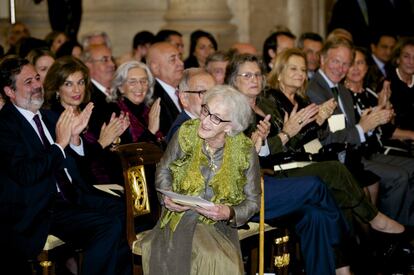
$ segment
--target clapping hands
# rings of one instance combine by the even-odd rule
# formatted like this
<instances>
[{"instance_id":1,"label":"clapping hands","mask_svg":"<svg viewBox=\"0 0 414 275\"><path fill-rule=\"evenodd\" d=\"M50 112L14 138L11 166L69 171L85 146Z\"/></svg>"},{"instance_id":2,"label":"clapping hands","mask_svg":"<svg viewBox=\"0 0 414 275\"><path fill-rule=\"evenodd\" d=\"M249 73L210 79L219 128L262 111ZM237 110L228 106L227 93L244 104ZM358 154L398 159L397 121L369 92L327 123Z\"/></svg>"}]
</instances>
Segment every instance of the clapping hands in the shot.
<instances>
[{"instance_id":1,"label":"clapping hands","mask_svg":"<svg viewBox=\"0 0 414 275\"><path fill-rule=\"evenodd\" d=\"M89 121L92 111L93 107L93 103L89 103L81 113L75 114L74 108L67 108L63 111L58 120L55 131L56 133L56 143L60 145L63 149L70 143L76 145L80 145L80 139L79 135L86 127Z\"/></svg>"},{"instance_id":2,"label":"clapping hands","mask_svg":"<svg viewBox=\"0 0 414 275\"><path fill-rule=\"evenodd\" d=\"M268 134L270 133L270 129L271 125L269 121L270 121L271 116L270 115L266 115L266 117L262 120L260 120L256 130L252 133L251 138L252 141L255 146L256 152L259 152L262 146L263 141L267 139Z\"/></svg>"},{"instance_id":3,"label":"clapping hands","mask_svg":"<svg viewBox=\"0 0 414 275\"><path fill-rule=\"evenodd\" d=\"M387 123L391 120L394 115L394 113L392 109L388 109L384 106L376 106L378 107L366 109L362 112L359 124L362 128L365 134L366 133L374 129L379 126Z\"/></svg>"},{"instance_id":4,"label":"clapping hands","mask_svg":"<svg viewBox=\"0 0 414 275\"><path fill-rule=\"evenodd\" d=\"M311 104L304 108L298 111L298 106L296 103L294 107L291 114L285 113L283 129L282 130L291 137L292 137L299 133L302 128L311 122L315 120L319 109L316 104Z\"/></svg>"},{"instance_id":5,"label":"clapping hands","mask_svg":"<svg viewBox=\"0 0 414 275\"><path fill-rule=\"evenodd\" d=\"M337 103L334 98L332 98L319 105L318 115L317 113L316 122L319 124L317 125L322 125L325 121L327 119L332 115L337 106Z\"/></svg>"},{"instance_id":6,"label":"clapping hands","mask_svg":"<svg viewBox=\"0 0 414 275\"><path fill-rule=\"evenodd\" d=\"M111 144L124 133L127 128L129 127L130 123L129 116L123 112L122 111L118 117L113 112L110 119L110 120L108 124L104 123L101 128L100 135L98 141L100 145L101 143L102 148L105 148Z\"/></svg>"}]
</instances>

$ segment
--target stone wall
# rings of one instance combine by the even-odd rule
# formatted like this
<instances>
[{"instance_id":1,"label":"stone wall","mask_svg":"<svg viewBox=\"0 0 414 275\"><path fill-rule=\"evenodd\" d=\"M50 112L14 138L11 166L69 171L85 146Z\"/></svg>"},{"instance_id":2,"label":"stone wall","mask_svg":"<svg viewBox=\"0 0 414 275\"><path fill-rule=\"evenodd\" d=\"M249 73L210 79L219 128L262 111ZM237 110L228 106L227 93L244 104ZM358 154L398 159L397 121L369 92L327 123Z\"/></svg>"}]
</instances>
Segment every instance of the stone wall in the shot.
<instances>
[{"instance_id":1,"label":"stone wall","mask_svg":"<svg viewBox=\"0 0 414 275\"><path fill-rule=\"evenodd\" d=\"M263 41L277 25L284 25L288 27L297 35L304 31L315 31L325 35L326 9L327 3L333 0L207 0L120 0L116 1L110 0L83 0L83 18L79 34L79 38L85 33L92 31L104 30L108 33L112 41L115 56L130 50L132 39L135 33L142 30L148 30L155 33L162 28L175 28L183 33L186 46L189 47L189 35L191 31L200 28L212 32L218 40L220 48L225 49L236 41L253 43L260 52ZM36 6L32 0L15 0L16 6L16 19L29 25L33 37L43 38L50 30L47 14L47 0ZM0 31L4 32L7 22L7 18L0 18ZM6 0L1 3L0 9L8 8ZM5 45L3 35L0 44Z\"/></svg>"}]
</instances>

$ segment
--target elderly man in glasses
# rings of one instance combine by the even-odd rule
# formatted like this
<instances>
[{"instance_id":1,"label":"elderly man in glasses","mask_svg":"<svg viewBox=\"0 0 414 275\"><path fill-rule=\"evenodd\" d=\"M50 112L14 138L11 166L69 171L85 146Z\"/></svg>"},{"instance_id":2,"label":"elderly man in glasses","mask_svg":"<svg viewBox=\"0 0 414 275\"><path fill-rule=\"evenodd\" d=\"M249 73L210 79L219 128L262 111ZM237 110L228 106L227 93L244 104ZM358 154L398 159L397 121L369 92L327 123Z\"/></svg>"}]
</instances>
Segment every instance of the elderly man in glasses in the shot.
<instances>
[{"instance_id":1,"label":"elderly man in glasses","mask_svg":"<svg viewBox=\"0 0 414 275\"><path fill-rule=\"evenodd\" d=\"M166 138L168 143L178 128L186 121L190 119L198 118L202 110L202 102L203 94L209 89L213 87L216 83L212 75L208 73L205 69L199 68L192 68L184 70L183 77L179 85L179 96L180 102L183 108L182 112L178 115L171 127Z\"/></svg>"},{"instance_id":2,"label":"elderly man in glasses","mask_svg":"<svg viewBox=\"0 0 414 275\"><path fill-rule=\"evenodd\" d=\"M89 129L90 130L95 133L99 133L103 123L109 121L110 118L113 112L117 112L118 109L114 103L109 103L116 95L116 91L111 91L111 82L115 72L116 67L112 55L111 49L105 45L92 45L85 49L82 55L82 60L89 69L92 85L91 96L91 100L94 104L94 110L90 120Z\"/></svg>"}]
</instances>

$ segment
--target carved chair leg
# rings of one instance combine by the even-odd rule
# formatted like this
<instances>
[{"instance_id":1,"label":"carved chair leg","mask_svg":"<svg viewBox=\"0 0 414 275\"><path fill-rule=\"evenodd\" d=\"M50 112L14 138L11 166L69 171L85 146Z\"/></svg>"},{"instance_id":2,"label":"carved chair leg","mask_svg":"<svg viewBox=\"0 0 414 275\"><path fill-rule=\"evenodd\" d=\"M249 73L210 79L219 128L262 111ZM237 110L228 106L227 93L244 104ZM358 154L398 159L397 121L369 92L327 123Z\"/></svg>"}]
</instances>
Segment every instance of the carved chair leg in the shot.
<instances>
[{"instance_id":1,"label":"carved chair leg","mask_svg":"<svg viewBox=\"0 0 414 275\"><path fill-rule=\"evenodd\" d=\"M42 275L54 275L54 267L53 262L49 260L49 255L48 251L43 250L41 253L38 257L39 264L41 268L42 272Z\"/></svg>"},{"instance_id":2,"label":"carved chair leg","mask_svg":"<svg viewBox=\"0 0 414 275\"><path fill-rule=\"evenodd\" d=\"M289 242L289 237L288 230L284 229L279 236L274 239L274 268L276 273L279 274L287 275L288 273L289 265L290 261Z\"/></svg>"}]
</instances>

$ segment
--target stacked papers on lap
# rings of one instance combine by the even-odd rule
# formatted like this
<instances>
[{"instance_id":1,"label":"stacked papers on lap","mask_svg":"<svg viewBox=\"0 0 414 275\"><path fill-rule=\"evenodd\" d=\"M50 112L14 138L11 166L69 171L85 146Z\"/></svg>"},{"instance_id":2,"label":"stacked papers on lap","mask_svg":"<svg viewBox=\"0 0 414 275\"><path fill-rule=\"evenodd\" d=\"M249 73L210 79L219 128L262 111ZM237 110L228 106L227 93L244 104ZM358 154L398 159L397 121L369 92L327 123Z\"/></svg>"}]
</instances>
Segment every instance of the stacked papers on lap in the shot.
<instances>
[{"instance_id":1,"label":"stacked papers on lap","mask_svg":"<svg viewBox=\"0 0 414 275\"><path fill-rule=\"evenodd\" d=\"M175 193L176 192L160 189L157 188L157 191L167 196L173 201L178 204L195 207L199 207L204 208L207 206L214 206L214 203L211 202L199 197L192 196Z\"/></svg>"}]
</instances>

